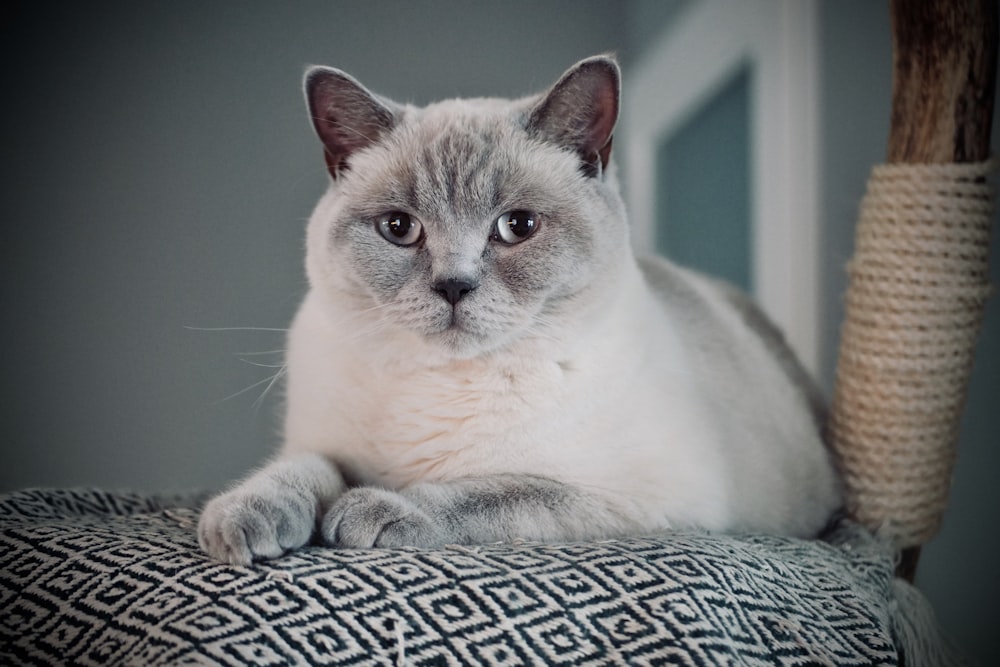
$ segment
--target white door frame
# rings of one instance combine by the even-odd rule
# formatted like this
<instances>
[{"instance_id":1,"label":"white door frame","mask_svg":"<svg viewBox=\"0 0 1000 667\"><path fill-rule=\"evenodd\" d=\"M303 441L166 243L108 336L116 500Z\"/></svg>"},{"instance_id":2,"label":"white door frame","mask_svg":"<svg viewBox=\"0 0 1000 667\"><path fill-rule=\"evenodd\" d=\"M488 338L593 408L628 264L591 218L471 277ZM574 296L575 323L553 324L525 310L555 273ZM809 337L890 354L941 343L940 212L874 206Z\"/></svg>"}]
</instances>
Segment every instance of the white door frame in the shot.
<instances>
[{"instance_id":1,"label":"white door frame","mask_svg":"<svg viewBox=\"0 0 1000 667\"><path fill-rule=\"evenodd\" d=\"M756 297L767 314L779 325L805 366L816 376L820 363L819 319L819 223L818 190L819 112L818 9L816 0L699 0L690 5L639 62L625 72L622 129L625 146L627 198L631 214L634 244L641 253L655 247L656 150L666 136L677 130L740 69L750 65L751 107L751 273Z\"/></svg>"}]
</instances>

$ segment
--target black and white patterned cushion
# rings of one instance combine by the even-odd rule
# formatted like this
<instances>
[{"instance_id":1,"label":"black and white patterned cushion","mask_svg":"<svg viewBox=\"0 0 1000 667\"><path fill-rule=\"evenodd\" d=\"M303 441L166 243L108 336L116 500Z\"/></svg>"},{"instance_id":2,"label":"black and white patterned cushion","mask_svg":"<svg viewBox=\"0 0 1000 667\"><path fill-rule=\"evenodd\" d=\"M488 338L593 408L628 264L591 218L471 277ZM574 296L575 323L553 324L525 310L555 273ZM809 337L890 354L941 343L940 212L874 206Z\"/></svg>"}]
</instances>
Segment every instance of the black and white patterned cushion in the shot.
<instances>
[{"instance_id":1,"label":"black and white patterned cushion","mask_svg":"<svg viewBox=\"0 0 1000 667\"><path fill-rule=\"evenodd\" d=\"M463 665L793 665L896 665L900 649L890 629L894 604L891 558L861 530L845 524L826 542L767 537L674 533L648 537L562 545L511 544L448 548L344 551L312 546L272 562L237 568L211 561L197 548L197 498L163 498L88 490L39 490L0 495L0 664Z\"/></svg>"}]
</instances>

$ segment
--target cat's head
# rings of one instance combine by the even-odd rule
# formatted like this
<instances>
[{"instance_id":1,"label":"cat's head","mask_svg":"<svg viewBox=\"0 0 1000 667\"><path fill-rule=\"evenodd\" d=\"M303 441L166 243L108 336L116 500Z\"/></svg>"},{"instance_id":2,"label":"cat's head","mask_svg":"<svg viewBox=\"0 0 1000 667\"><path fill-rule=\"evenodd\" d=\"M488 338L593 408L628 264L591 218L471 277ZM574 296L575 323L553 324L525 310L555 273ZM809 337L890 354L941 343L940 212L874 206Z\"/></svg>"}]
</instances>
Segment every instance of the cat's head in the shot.
<instances>
[{"instance_id":1,"label":"cat's head","mask_svg":"<svg viewBox=\"0 0 1000 667\"><path fill-rule=\"evenodd\" d=\"M420 108L395 103L372 93L343 71L320 67L310 69L305 80L307 102L315 130L322 142L332 185L314 211L308 232L307 270L312 287L350 310L378 323L378 331L415 336L454 357L466 358L512 346L521 340L563 340L613 299L618 276L629 256L624 210L609 165L612 133L618 116L620 77L617 64L609 57L593 57L575 65L546 93L518 100L487 99L449 100Z\"/></svg>"}]
</instances>

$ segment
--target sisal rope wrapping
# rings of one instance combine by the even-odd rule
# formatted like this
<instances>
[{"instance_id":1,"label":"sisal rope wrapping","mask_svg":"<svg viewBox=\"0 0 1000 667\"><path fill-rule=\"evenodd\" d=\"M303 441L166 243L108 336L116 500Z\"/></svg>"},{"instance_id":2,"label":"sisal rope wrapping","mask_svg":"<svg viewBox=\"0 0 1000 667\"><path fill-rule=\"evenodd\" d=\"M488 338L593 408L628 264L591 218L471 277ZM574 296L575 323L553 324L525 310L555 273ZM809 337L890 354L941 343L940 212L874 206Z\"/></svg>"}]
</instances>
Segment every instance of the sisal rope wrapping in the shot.
<instances>
[{"instance_id":1,"label":"sisal rope wrapping","mask_svg":"<svg viewBox=\"0 0 1000 667\"><path fill-rule=\"evenodd\" d=\"M947 505L961 414L984 306L991 290L988 280L988 256L993 207L993 188L984 178L996 165L992 162L931 165L899 164L874 167L862 202L855 244L855 256L848 266L849 282L830 423L831 442L838 455L845 482L847 509L853 518L903 549L924 543L936 533Z\"/></svg>"}]
</instances>

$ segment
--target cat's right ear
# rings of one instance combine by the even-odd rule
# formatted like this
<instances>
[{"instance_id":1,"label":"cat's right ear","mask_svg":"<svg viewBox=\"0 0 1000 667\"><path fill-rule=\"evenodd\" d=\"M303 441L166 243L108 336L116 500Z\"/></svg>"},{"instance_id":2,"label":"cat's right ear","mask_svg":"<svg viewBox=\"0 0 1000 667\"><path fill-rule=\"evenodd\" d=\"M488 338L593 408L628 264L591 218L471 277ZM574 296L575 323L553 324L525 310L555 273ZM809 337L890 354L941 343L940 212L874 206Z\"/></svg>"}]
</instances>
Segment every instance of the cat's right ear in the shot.
<instances>
[{"instance_id":1,"label":"cat's right ear","mask_svg":"<svg viewBox=\"0 0 1000 667\"><path fill-rule=\"evenodd\" d=\"M309 69L306 74L304 84L307 104L315 131L324 145L327 168L332 178L337 179L349 166L349 158L353 153L374 143L396 124L396 116L391 108L349 75L337 69L317 66Z\"/></svg>"}]
</instances>

